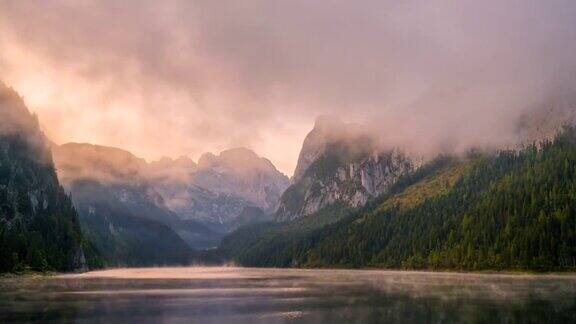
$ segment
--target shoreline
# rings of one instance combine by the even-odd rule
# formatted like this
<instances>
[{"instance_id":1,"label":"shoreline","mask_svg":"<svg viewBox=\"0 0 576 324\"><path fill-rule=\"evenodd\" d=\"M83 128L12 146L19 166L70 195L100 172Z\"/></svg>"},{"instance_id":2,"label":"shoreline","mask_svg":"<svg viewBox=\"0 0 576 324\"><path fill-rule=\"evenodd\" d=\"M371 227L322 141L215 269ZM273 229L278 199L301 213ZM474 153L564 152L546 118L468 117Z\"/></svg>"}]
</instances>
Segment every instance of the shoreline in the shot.
<instances>
[{"instance_id":1,"label":"shoreline","mask_svg":"<svg viewBox=\"0 0 576 324\"><path fill-rule=\"evenodd\" d=\"M0 273L0 280L5 279L30 278L42 278L57 277L73 275L81 275L93 272L111 271L123 269L124 270L162 269L189 268L219 268L263 270L286 270L295 271L299 270L310 271L363 271L411 273L442 274L455 274L484 275L488 276L495 275L522 276L576 276L576 269L568 271L541 271L519 270L482 270L472 271L449 269L437 269L433 270L427 269L407 269L385 268L370 267L356 268L334 267L258 267L227 265L180 265L166 266L130 267L115 267L96 269L78 272L64 272L50 271L44 272L32 271L28 271L20 273Z\"/></svg>"},{"instance_id":2,"label":"shoreline","mask_svg":"<svg viewBox=\"0 0 576 324\"><path fill-rule=\"evenodd\" d=\"M17 273L0 273L0 279L24 278L41 278L57 276L65 273L56 272L52 271L43 272L29 271L25 271L27 272Z\"/></svg>"}]
</instances>

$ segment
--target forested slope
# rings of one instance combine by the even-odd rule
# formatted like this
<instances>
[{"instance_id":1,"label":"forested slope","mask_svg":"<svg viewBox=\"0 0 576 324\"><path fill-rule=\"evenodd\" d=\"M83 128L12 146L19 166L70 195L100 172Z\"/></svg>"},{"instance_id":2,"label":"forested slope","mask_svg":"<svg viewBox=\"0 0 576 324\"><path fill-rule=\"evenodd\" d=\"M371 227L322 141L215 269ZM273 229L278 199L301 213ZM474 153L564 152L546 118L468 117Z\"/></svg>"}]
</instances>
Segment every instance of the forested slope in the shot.
<instances>
[{"instance_id":1,"label":"forested slope","mask_svg":"<svg viewBox=\"0 0 576 324\"><path fill-rule=\"evenodd\" d=\"M413 269L500 270L576 270L576 129L567 128L552 141L518 150L502 151L496 154L474 154L462 159L439 158L400 180L388 194L375 200L362 209L351 212L341 220L305 234L272 255L255 253L252 245L232 255L235 260L245 265L260 266L351 267L376 267Z\"/></svg>"},{"instance_id":2,"label":"forested slope","mask_svg":"<svg viewBox=\"0 0 576 324\"><path fill-rule=\"evenodd\" d=\"M94 253L93 247L83 239L77 215L70 199L59 184L45 137L40 131L36 117L29 113L22 100L15 92L0 83L0 272L15 272L30 269L39 271L50 270L66 271L85 269L88 265L95 266L100 265L100 260Z\"/></svg>"}]
</instances>

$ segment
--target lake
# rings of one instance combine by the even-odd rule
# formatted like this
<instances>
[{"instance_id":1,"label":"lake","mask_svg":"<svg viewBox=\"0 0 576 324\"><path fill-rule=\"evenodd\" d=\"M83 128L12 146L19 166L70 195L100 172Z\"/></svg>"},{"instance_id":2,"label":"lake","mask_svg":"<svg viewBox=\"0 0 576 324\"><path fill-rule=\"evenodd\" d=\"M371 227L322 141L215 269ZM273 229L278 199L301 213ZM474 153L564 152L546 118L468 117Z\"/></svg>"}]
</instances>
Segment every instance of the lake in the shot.
<instances>
[{"instance_id":1,"label":"lake","mask_svg":"<svg viewBox=\"0 0 576 324\"><path fill-rule=\"evenodd\" d=\"M0 322L60 322L145 323L149 322L214 323L375 323L381 322L446 323L462 322L481 323L565 323L576 322L576 275L509 275L360 270L330 270L262 269L226 267L184 267L180 268L158 268L118 269L40 278L0 278Z\"/></svg>"}]
</instances>

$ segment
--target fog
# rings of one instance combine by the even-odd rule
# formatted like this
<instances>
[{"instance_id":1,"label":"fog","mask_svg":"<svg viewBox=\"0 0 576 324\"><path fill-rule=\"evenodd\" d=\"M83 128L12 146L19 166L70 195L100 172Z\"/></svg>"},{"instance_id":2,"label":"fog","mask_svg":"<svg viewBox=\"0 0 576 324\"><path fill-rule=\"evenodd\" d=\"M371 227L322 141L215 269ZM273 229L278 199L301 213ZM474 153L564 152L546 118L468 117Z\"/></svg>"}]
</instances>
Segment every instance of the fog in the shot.
<instances>
[{"instance_id":1,"label":"fog","mask_svg":"<svg viewBox=\"0 0 576 324\"><path fill-rule=\"evenodd\" d=\"M33 277L0 280L0 305L7 309L6 317L12 320L23 321L41 317L61 321L121 322L134 317L146 322L234 323L308 323L451 322L480 322L492 318L513 322L571 322L576 301L576 279L574 275L518 275L362 270L237 268L233 267L181 267L177 268L147 268L113 269L77 274L49 276L40 280Z\"/></svg>"},{"instance_id":2,"label":"fog","mask_svg":"<svg viewBox=\"0 0 576 324\"><path fill-rule=\"evenodd\" d=\"M21 97L13 90L0 81L0 137L12 137L14 141L17 137L31 145L27 148L34 152L31 158L36 160L36 162L52 164L52 160L48 150L46 149L50 142L41 131L39 127L39 123L36 115L30 114ZM1 149L5 152L10 149L17 150L22 148L15 144L16 142L9 141L15 145L6 145Z\"/></svg>"},{"instance_id":3,"label":"fog","mask_svg":"<svg viewBox=\"0 0 576 324\"><path fill-rule=\"evenodd\" d=\"M518 141L518 121L529 111L562 102L562 109L574 109L572 98L576 65L576 3L568 0L466 1L415 0L407 1L285 1L178 1L77 1L57 0L33 1L0 0L0 78L18 90L37 114L49 137L58 143L72 141L117 146L149 159L185 155L197 160L201 153L243 145L270 159L285 174L293 173L302 141L319 114L339 114L344 120L371 124L383 143L427 154L441 150L461 151L471 146L501 146Z\"/></svg>"}]
</instances>

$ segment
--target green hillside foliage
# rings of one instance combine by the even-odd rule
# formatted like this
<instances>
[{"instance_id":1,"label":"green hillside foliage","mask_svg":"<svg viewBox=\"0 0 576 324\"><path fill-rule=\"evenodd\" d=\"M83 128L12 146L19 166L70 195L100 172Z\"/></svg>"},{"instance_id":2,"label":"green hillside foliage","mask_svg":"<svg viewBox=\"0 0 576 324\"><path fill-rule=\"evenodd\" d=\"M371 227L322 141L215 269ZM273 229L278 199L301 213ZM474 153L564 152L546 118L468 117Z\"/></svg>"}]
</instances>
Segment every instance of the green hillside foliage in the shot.
<instances>
[{"instance_id":1,"label":"green hillside foliage","mask_svg":"<svg viewBox=\"0 0 576 324\"><path fill-rule=\"evenodd\" d=\"M470 161L460 161L460 162L452 164L427 177L421 181L414 184L408 187L400 193L392 196L385 201L377 211L381 211L382 208L387 209L394 207L398 207L402 210L408 210L420 204L430 198L447 194L460 178L465 173L469 170L472 164Z\"/></svg>"},{"instance_id":2,"label":"green hillside foliage","mask_svg":"<svg viewBox=\"0 0 576 324\"><path fill-rule=\"evenodd\" d=\"M264 266L351 267L371 267L417 269L492 270L576 270L576 129L567 127L563 133L553 140L537 146L531 145L521 150L503 151L496 154L476 154L463 160L446 157L439 158L399 181L387 194L374 200L362 209L351 212L339 221L301 235L286 248L275 250L270 254L253 253L254 245L249 244L234 255L241 264Z\"/></svg>"},{"instance_id":3,"label":"green hillside foliage","mask_svg":"<svg viewBox=\"0 0 576 324\"><path fill-rule=\"evenodd\" d=\"M86 180L80 180L73 183L71 188L74 200L80 216L80 221L86 237L92 242L95 249L101 251L105 266L147 266L170 265L185 265L191 263L195 253L184 241L181 237L166 224L145 215L135 214L130 210L105 186L96 181Z\"/></svg>"},{"instance_id":4,"label":"green hillside foliage","mask_svg":"<svg viewBox=\"0 0 576 324\"><path fill-rule=\"evenodd\" d=\"M349 209L342 204L334 204L308 217L303 217L295 221L286 223L274 223L272 222L250 225L240 228L231 234L224 238L219 248L218 254L225 258L232 259L240 264L256 266L267 264L281 266L291 266L291 249L301 240L313 231L326 225L337 221L348 214Z\"/></svg>"},{"instance_id":5,"label":"green hillside foliage","mask_svg":"<svg viewBox=\"0 0 576 324\"><path fill-rule=\"evenodd\" d=\"M85 266L85 258L82 247L84 243L81 233L77 214L70 199L59 184L51 161L45 159L46 153L42 147L34 145L21 135L6 135L0 137L0 272L17 272L29 269L37 271L55 270L60 271L76 270ZM91 249L88 258L92 265L98 265L98 258Z\"/></svg>"}]
</instances>

